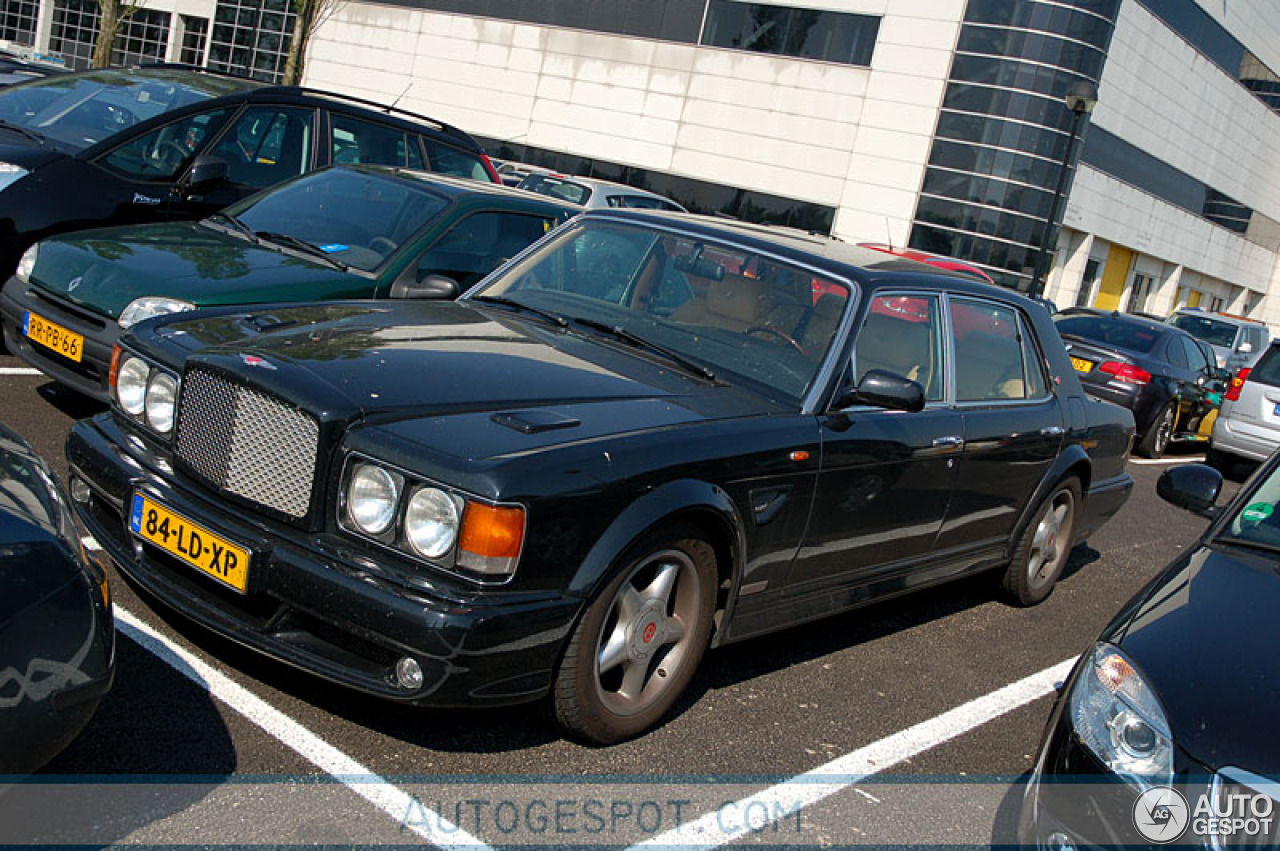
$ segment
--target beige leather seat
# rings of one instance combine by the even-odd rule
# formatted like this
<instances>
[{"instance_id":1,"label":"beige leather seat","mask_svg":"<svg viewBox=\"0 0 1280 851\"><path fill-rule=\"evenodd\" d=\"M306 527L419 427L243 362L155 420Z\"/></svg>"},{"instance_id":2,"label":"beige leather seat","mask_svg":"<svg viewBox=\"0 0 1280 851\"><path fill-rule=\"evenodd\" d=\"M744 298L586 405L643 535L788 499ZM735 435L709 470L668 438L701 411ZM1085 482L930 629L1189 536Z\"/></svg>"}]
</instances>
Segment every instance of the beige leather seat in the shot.
<instances>
[{"instance_id":1,"label":"beige leather seat","mask_svg":"<svg viewBox=\"0 0 1280 851\"><path fill-rule=\"evenodd\" d=\"M680 306L671 316L674 321L739 331L762 324L769 311L767 287L761 280L727 273L721 281L712 281L704 298L696 298Z\"/></svg>"}]
</instances>

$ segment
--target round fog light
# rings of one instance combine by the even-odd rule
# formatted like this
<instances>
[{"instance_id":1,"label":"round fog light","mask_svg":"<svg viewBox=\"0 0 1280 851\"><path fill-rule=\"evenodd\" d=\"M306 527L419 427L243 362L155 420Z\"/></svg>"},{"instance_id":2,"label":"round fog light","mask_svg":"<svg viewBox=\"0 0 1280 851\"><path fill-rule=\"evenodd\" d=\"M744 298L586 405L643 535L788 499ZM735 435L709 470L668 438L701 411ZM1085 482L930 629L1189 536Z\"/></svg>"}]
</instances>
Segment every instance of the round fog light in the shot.
<instances>
[{"instance_id":1,"label":"round fog light","mask_svg":"<svg viewBox=\"0 0 1280 851\"><path fill-rule=\"evenodd\" d=\"M89 487L85 481L77 477L72 477L70 485L70 493L74 502L81 504L86 504L90 502L91 498L91 492Z\"/></svg>"},{"instance_id":2,"label":"round fog light","mask_svg":"<svg viewBox=\"0 0 1280 851\"><path fill-rule=\"evenodd\" d=\"M413 657L403 657L397 661L395 668L396 677L399 685L404 688L414 690L420 688L424 682L424 675L419 663Z\"/></svg>"}]
</instances>

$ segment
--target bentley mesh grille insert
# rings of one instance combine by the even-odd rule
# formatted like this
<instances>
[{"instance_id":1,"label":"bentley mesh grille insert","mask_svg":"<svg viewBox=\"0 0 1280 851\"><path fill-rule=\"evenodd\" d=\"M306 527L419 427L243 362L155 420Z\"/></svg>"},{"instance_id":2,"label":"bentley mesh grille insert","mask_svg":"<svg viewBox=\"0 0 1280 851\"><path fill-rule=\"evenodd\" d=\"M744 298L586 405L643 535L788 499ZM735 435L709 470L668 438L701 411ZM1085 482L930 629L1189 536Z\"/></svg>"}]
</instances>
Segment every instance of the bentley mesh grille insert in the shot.
<instances>
[{"instance_id":1,"label":"bentley mesh grille insert","mask_svg":"<svg viewBox=\"0 0 1280 851\"><path fill-rule=\"evenodd\" d=\"M317 457L319 431L317 422L308 415L263 392L228 382L215 373L197 367L188 371L183 380L174 453L196 473L220 489L295 518L306 517L310 504Z\"/></svg>"}]
</instances>

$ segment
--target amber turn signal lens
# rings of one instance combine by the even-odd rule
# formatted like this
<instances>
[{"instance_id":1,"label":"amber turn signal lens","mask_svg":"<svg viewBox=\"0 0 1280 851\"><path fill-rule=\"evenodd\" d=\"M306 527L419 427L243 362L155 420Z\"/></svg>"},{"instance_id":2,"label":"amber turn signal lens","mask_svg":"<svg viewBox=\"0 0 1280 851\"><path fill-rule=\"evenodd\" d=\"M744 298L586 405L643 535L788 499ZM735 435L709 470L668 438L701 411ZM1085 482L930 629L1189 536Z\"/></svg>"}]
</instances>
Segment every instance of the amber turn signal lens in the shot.
<instances>
[{"instance_id":1,"label":"amber turn signal lens","mask_svg":"<svg viewBox=\"0 0 1280 851\"><path fill-rule=\"evenodd\" d=\"M523 509L516 507L494 507L472 502L467 505L463 519L459 544L459 549L487 559L516 559L522 547L525 521Z\"/></svg>"},{"instance_id":2,"label":"amber turn signal lens","mask_svg":"<svg viewBox=\"0 0 1280 851\"><path fill-rule=\"evenodd\" d=\"M122 352L122 347L118 344L113 347L109 364L109 373L108 386L113 392L116 387L119 368Z\"/></svg>"}]
</instances>

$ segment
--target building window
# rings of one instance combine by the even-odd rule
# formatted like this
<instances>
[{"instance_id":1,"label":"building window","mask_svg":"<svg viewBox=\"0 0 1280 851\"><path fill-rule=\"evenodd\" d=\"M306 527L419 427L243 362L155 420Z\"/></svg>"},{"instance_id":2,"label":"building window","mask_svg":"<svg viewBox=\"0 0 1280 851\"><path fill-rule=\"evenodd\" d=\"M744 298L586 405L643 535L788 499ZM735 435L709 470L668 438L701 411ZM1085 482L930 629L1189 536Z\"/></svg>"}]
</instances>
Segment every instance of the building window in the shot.
<instances>
[{"instance_id":1,"label":"building window","mask_svg":"<svg viewBox=\"0 0 1280 851\"><path fill-rule=\"evenodd\" d=\"M1147 302L1153 282L1152 276L1140 274L1135 274L1125 310L1128 313L1140 313L1145 311Z\"/></svg>"},{"instance_id":2,"label":"building window","mask_svg":"<svg viewBox=\"0 0 1280 851\"><path fill-rule=\"evenodd\" d=\"M1089 258L1086 263L1085 269L1075 301L1075 307L1086 307L1092 303L1093 289L1100 276L1102 261L1094 258Z\"/></svg>"},{"instance_id":3,"label":"building window","mask_svg":"<svg viewBox=\"0 0 1280 851\"><path fill-rule=\"evenodd\" d=\"M181 63L198 66L203 65L208 31L209 22L207 18L187 16L181 17L183 29L182 44L179 57Z\"/></svg>"},{"instance_id":4,"label":"building window","mask_svg":"<svg viewBox=\"0 0 1280 851\"><path fill-rule=\"evenodd\" d=\"M96 0L55 0L49 49L63 55L69 67L80 71L90 66L100 23L100 10ZM164 60L169 36L169 13L143 9L138 9L121 22L113 48L110 62L114 66L124 66Z\"/></svg>"},{"instance_id":5,"label":"building window","mask_svg":"<svg viewBox=\"0 0 1280 851\"><path fill-rule=\"evenodd\" d=\"M277 84L282 78L295 18L290 0L220 0L217 6L209 47L208 68L235 73Z\"/></svg>"},{"instance_id":6,"label":"building window","mask_svg":"<svg viewBox=\"0 0 1280 851\"><path fill-rule=\"evenodd\" d=\"M6 0L0 8L0 38L28 46L34 46L39 6L38 0Z\"/></svg>"},{"instance_id":7,"label":"building window","mask_svg":"<svg viewBox=\"0 0 1280 851\"><path fill-rule=\"evenodd\" d=\"M880 17L757 3L742 3L731 0L711 0L701 41L702 45L869 67L880 21Z\"/></svg>"}]
</instances>

